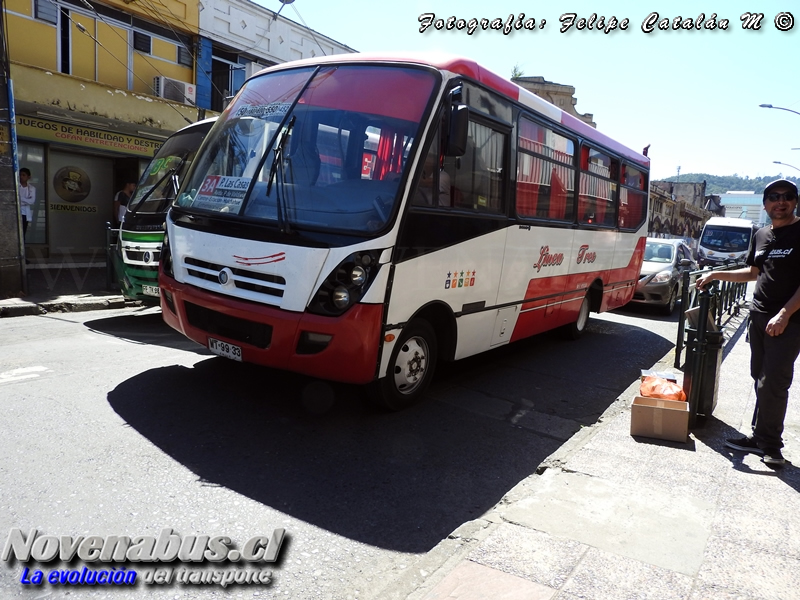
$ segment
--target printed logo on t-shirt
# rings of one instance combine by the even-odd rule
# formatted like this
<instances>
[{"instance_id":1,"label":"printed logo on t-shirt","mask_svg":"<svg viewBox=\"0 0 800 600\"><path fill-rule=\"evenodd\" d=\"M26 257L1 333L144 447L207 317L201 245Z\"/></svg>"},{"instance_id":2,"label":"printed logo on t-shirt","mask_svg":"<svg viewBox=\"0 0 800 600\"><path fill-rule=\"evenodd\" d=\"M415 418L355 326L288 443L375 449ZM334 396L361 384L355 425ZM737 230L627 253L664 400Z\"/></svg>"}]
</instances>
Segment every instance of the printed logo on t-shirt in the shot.
<instances>
[{"instance_id":1,"label":"printed logo on t-shirt","mask_svg":"<svg viewBox=\"0 0 800 600\"><path fill-rule=\"evenodd\" d=\"M768 258L782 258L787 256L791 254L794 248L790 248L786 249L771 249L768 255Z\"/></svg>"}]
</instances>

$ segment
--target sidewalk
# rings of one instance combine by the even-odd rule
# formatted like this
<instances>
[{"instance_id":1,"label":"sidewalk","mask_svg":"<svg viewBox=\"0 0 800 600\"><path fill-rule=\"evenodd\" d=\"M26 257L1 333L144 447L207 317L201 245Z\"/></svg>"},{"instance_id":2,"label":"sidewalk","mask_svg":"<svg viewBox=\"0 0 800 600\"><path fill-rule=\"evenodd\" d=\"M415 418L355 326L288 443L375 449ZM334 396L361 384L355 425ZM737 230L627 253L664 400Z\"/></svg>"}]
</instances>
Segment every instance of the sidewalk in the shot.
<instances>
[{"instance_id":1,"label":"sidewalk","mask_svg":"<svg viewBox=\"0 0 800 600\"><path fill-rule=\"evenodd\" d=\"M753 383L749 376L749 349L741 316L727 323L717 407L703 427L695 427L686 444L630 436L630 404L638 389L639 381L629 387L594 426L583 429L541 465L538 471L510 490L497 506L475 521L469 521L406 570L404 575L376 598L414 600L608 600L638 598L658 600L797 600L800 596L800 469L794 465L800 464L800 385L792 389L784 436L787 463L783 469L771 470L756 456L725 449L724 440L749 431L754 405ZM673 352L652 368L676 372Z\"/></svg>"},{"instance_id":2,"label":"sidewalk","mask_svg":"<svg viewBox=\"0 0 800 600\"><path fill-rule=\"evenodd\" d=\"M105 261L78 260L74 261L65 261L61 260L34 262L26 266L28 293L15 298L0 299L0 317L7 317L42 314L50 312L73 312L124 307L129 304L108 280Z\"/></svg>"},{"instance_id":3,"label":"sidewalk","mask_svg":"<svg viewBox=\"0 0 800 600\"><path fill-rule=\"evenodd\" d=\"M105 261L80 260L72 261L60 260L32 262L26 266L28 293L15 298L0 298L0 317L18 317L28 315L37 315L52 312L76 312L114 308L122 308L136 303L125 299L109 280Z\"/></svg>"}]
</instances>

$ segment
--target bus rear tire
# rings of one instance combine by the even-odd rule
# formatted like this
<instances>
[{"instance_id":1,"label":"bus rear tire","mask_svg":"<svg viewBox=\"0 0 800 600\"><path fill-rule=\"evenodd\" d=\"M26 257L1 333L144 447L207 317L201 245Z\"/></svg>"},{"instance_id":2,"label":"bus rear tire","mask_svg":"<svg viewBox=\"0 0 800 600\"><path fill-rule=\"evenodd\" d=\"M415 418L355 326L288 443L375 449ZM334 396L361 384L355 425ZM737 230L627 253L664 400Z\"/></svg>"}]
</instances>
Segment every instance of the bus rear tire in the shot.
<instances>
[{"instance_id":1,"label":"bus rear tire","mask_svg":"<svg viewBox=\"0 0 800 600\"><path fill-rule=\"evenodd\" d=\"M567 339L576 340L580 338L585 330L589 321L590 305L589 295L587 294L583 299L576 321L567 325L562 328L562 332Z\"/></svg>"},{"instance_id":2,"label":"bus rear tire","mask_svg":"<svg viewBox=\"0 0 800 600\"><path fill-rule=\"evenodd\" d=\"M403 410L417 403L425 392L433 377L436 365L438 348L435 332L426 320L417 319L411 321L403 330L393 349L386 376L372 384L371 397L383 409L393 411Z\"/></svg>"}]
</instances>

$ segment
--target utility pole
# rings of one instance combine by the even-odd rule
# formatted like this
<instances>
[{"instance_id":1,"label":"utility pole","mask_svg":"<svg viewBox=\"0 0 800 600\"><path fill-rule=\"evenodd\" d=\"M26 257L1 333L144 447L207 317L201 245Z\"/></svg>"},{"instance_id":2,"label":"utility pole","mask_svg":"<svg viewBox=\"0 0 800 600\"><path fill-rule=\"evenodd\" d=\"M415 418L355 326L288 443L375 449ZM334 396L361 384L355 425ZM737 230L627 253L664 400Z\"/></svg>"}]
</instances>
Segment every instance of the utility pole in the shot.
<instances>
[{"instance_id":1,"label":"utility pole","mask_svg":"<svg viewBox=\"0 0 800 600\"><path fill-rule=\"evenodd\" d=\"M22 234L16 174L17 170L17 156L13 96L5 21L6 17L5 0L0 0L0 68L0 298L18 295L25 290L24 242Z\"/></svg>"}]
</instances>

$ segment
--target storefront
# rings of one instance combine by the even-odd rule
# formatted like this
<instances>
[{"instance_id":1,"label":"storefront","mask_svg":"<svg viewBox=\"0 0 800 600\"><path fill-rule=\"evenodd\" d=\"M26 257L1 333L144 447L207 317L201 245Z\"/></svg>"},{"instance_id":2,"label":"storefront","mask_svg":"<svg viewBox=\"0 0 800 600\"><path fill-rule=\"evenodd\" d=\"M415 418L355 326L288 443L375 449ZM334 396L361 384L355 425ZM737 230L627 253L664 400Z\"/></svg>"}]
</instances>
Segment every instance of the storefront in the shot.
<instances>
[{"instance_id":1,"label":"storefront","mask_svg":"<svg viewBox=\"0 0 800 600\"><path fill-rule=\"evenodd\" d=\"M128 179L136 181L163 140L110 131L84 125L17 114L16 123L19 166L31 169L31 183L36 189L36 201L33 208L33 217L26 234L26 254L30 261L52 257L77 258L105 257L107 223L113 222L113 201L116 191L122 188Z\"/></svg>"}]
</instances>

